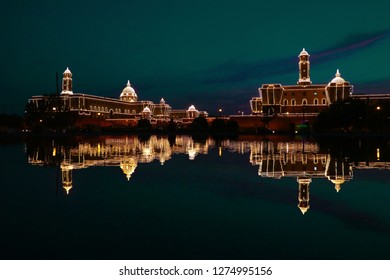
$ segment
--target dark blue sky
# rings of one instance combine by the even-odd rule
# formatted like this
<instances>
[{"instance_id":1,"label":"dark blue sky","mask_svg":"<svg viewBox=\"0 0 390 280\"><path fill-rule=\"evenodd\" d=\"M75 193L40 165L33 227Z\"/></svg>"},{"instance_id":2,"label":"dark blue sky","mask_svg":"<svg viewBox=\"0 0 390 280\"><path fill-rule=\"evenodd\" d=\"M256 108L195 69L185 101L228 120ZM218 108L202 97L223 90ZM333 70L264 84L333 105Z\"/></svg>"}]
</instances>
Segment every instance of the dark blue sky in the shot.
<instances>
[{"instance_id":1,"label":"dark blue sky","mask_svg":"<svg viewBox=\"0 0 390 280\"><path fill-rule=\"evenodd\" d=\"M141 100L159 101L162 97L175 108L185 108L192 104L213 114L219 106L231 114L241 109L249 113L249 99L257 94L257 89L262 83L275 82L286 84L295 84L297 80L297 56L304 46L311 55L311 78L314 83L326 83L333 78L338 67L343 77L355 85L355 92L390 92L390 18L388 14L390 2L383 0L374 0L364 4L354 1L271 1L267 3L260 1L184 1L108 1L17 1L2 4L0 12L0 29L1 35L0 54L0 91L2 98L0 113L22 113L26 101L30 96L55 92L55 72L61 75L67 66L73 71L74 91L105 96L118 97L129 78Z\"/></svg>"}]
</instances>

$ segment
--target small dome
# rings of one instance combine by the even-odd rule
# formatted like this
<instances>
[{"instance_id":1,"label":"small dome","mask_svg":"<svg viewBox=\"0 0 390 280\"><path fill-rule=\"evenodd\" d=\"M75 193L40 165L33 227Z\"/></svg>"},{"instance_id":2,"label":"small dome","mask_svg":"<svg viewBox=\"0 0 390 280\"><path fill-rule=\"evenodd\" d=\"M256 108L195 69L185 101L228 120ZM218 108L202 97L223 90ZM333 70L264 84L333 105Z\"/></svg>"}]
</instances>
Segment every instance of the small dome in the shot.
<instances>
[{"instance_id":1,"label":"small dome","mask_svg":"<svg viewBox=\"0 0 390 280\"><path fill-rule=\"evenodd\" d=\"M143 110L142 113L151 113L151 112L150 108L146 106Z\"/></svg>"},{"instance_id":2,"label":"small dome","mask_svg":"<svg viewBox=\"0 0 390 280\"><path fill-rule=\"evenodd\" d=\"M68 67L67 67L63 74L72 74Z\"/></svg>"},{"instance_id":3,"label":"small dome","mask_svg":"<svg viewBox=\"0 0 390 280\"><path fill-rule=\"evenodd\" d=\"M136 101L138 97L135 91L131 86L130 82L128 81L126 86L123 90L120 96L120 99L128 101Z\"/></svg>"},{"instance_id":4,"label":"small dome","mask_svg":"<svg viewBox=\"0 0 390 280\"><path fill-rule=\"evenodd\" d=\"M304 47L299 56L303 56L304 55L309 56L308 52L305 50L305 49Z\"/></svg>"},{"instance_id":5,"label":"small dome","mask_svg":"<svg viewBox=\"0 0 390 280\"><path fill-rule=\"evenodd\" d=\"M161 104L165 104L165 102L164 98L161 98L160 103Z\"/></svg>"},{"instance_id":6,"label":"small dome","mask_svg":"<svg viewBox=\"0 0 390 280\"><path fill-rule=\"evenodd\" d=\"M343 84L345 83L345 81L341 76L340 71L339 73L339 69L337 69L335 76L330 83Z\"/></svg>"},{"instance_id":7,"label":"small dome","mask_svg":"<svg viewBox=\"0 0 390 280\"><path fill-rule=\"evenodd\" d=\"M194 105L191 105L188 109L188 111L196 111L196 109Z\"/></svg>"}]
</instances>

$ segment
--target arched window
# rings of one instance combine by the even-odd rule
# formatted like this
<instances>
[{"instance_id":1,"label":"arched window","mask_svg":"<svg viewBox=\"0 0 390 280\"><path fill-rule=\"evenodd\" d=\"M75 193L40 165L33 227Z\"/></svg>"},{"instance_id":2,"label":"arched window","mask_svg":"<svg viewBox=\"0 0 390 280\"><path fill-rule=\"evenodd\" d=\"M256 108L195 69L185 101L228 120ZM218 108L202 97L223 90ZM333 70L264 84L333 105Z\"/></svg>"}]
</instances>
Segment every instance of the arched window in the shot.
<instances>
[{"instance_id":1,"label":"arched window","mask_svg":"<svg viewBox=\"0 0 390 280\"><path fill-rule=\"evenodd\" d=\"M94 111L98 110L97 109L96 105L95 107L94 105Z\"/></svg>"},{"instance_id":2,"label":"arched window","mask_svg":"<svg viewBox=\"0 0 390 280\"><path fill-rule=\"evenodd\" d=\"M303 99L302 101L302 105L307 105L307 99Z\"/></svg>"},{"instance_id":3,"label":"arched window","mask_svg":"<svg viewBox=\"0 0 390 280\"><path fill-rule=\"evenodd\" d=\"M314 101L314 105L318 105L319 102L317 98L315 98Z\"/></svg>"},{"instance_id":4,"label":"arched window","mask_svg":"<svg viewBox=\"0 0 390 280\"><path fill-rule=\"evenodd\" d=\"M295 99L292 99L291 101L291 105L295 106L296 104L296 103Z\"/></svg>"},{"instance_id":5,"label":"arched window","mask_svg":"<svg viewBox=\"0 0 390 280\"><path fill-rule=\"evenodd\" d=\"M326 103L326 99L324 97L322 100L322 104L325 105Z\"/></svg>"},{"instance_id":6,"label":"arched window","mask_svg":"<svg viewBox=\"0 0 390 280\"><path fill-rule=\"evenodd\" d=\"M283 101L284 106L287 106L288 105L288 101L289 100L285 99Z\"/></svg>"}]
</instances>

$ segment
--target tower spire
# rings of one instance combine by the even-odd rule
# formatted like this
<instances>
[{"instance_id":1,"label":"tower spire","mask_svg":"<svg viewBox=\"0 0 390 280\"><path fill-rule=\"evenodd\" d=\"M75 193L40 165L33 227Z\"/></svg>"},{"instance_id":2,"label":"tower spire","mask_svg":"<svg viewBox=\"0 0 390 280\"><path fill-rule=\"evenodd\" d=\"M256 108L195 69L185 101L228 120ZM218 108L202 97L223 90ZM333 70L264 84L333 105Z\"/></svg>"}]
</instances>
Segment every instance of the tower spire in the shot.
<instances>
[{"instance_id":1,"label":"tower spire","mask_svg":"<svg viewBox=\"0 0 390 280\"><path fill-rule=\"evenodd\" d=\"M63 74L62 85L62 90L61 94L73 94L72 85L72 74L68 67L67 67Z\"/></svg>"},{"instance_id":2,"label":"tower spire","mask_svg":"<svg viewBox=\"0 0 390 280\"><path fill-rule=\"evenodd\" d=\"M297 84L300 85L308 85L312 84L311 80L310 79L310 63L309 58L310 56L307 51L303 48L299 56L299 64L298 62L299 68L299 79Z\"/></svg>"}]
</instances>

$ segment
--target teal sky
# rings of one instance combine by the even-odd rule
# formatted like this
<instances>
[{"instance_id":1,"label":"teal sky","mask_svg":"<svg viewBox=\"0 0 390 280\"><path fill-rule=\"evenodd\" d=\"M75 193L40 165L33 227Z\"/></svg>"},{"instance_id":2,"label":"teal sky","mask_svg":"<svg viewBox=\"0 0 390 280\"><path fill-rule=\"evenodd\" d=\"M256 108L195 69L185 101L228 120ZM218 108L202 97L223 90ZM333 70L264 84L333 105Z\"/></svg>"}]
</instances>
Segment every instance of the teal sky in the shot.
<instances>
[{"instance_id":1,"label":"teal sky","mask_svg":"<svg viewBox=\"0 0 390 280\"><path fill-rule=\"evenodd\" d=\"M249 113L249 99L257 94L257 88L263 83L295 84L297 80L297 56L304 46L311 55L311 78L314 83L326 83L333 78L337 67L345 79L354 84L355 93L390 92L390 19L389 14L390 2L383 0L373 0L363 5L355 1L269 1L196 1L123 1L116 0L108 1L22 1L16 0L2 5L0 12L0 74L1 78L0 91L2 98L0 113L21 113L29 96L56 92L55 77L56 71L61 76L68 65L73 73L74 92L118 97L129 78L141 100L151 100L157 102L163 97L173 108L186 108L192 104L213 114L221 106L225 112L234 113L239 110Z\"/></svg>"}]
</instances>

